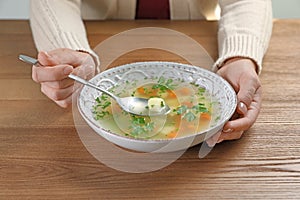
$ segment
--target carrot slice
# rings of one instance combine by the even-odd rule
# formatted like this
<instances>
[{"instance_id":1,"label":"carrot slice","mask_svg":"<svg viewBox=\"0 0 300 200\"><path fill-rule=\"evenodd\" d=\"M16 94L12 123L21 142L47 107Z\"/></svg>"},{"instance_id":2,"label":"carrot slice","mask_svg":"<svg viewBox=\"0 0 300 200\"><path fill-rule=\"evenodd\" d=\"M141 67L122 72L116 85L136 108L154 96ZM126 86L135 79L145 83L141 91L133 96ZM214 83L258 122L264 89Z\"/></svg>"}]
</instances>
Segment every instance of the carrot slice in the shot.
<instances>
[{"instance_id":1,"label":"carrot slice","mask_svg":"<svg viewBox=\"0 0 300 200\"><path fill-rule=\"evenodd\" d=\"M200 120L211 120L211 116L210 113L201 113L200 118Z\"/></svg>"},{"instance_id":2,"label":"carrot slice","mask_svg":"<svg viewBox=\"0 0 300 200\"><path fill-rule=\"evenodd\" d=\"M141 94L145 94L145 88L143 87L139 87L137 90L138 93Z\"/></svg>"},{"instance_id":3,"label":"carrot slice","mask_svg":"<svg viewBox=\"0 0 300 200\"><path fill-rule=\"evenodd\" d=\"M167 134L168 139L169 138L175 138L177 135L177 131L173 131Z\"/></svg>"},{"instance_id":4,"label":"carrot slice","mask_svg":"<svg viewBox=\"0 0 300 200\"><path fill-rule=\"evenodd\" d=\"M171 98L176 98L176 94L171 90L168 90L168 97Z\"/></svg>"}]
</instances>

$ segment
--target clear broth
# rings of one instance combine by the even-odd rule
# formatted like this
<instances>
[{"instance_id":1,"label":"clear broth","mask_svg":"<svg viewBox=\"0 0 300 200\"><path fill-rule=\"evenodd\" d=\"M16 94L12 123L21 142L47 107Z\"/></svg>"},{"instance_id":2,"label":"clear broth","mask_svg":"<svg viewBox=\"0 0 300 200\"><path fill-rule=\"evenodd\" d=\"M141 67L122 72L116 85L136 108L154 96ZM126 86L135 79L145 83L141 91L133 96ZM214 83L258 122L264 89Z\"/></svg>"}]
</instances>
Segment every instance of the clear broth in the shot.
<instances>
[{"instance_id":1,"label":"clear broth","mask_svg":"<svg viewBox=\"0 0 300 200\"><path fill-rule=\"evenodd\" d=\"M219 108L219 104L206 89L192 83L185 83L173 81L172 79L164 79L160 78L154 82L148 83L137 87L135 83L126 83L128 87L121 90L117 87L110 90L113 92L119 91L118 96L129 96L127 95L146 98L158 97L164 99L165 103L171 108L171 112L167 116L153 117L143 117L131 115L125 112L113 101L108 97L104 95L97 98L93 111L95 119L99 122L100 126L107 130L126 137L149 139L171 139L195 134L206 130L219 120L218 112Z\"/></svg>"}]
</instances>

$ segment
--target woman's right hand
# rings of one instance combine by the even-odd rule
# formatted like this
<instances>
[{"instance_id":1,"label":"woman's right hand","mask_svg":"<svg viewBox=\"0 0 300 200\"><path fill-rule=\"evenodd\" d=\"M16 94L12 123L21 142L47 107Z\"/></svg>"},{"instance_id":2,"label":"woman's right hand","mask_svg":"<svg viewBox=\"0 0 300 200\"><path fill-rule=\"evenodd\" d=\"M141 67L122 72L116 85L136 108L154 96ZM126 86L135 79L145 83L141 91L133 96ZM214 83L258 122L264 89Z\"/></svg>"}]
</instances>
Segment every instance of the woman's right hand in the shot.
<instances>
[{"instance_id":1,"label":"woman's right hand","mask_svg":"<svg viewBox=\"0 0 300 200\"><path fill-rule=\"evenodd\" d=\"M83 78L88 79L95 75L95 71L96 65L93 58L90 54L69 49L62 48L47 52L39 52L38 57L39 62L43 66L33 66L32 71L32 79L36 82L41 84L41 91L48 97L61 107L66 108L72 104L72 96L74 89L74 81L68 78L68 75L72 73L80 76Z\"/></svg>"}]
</instances>

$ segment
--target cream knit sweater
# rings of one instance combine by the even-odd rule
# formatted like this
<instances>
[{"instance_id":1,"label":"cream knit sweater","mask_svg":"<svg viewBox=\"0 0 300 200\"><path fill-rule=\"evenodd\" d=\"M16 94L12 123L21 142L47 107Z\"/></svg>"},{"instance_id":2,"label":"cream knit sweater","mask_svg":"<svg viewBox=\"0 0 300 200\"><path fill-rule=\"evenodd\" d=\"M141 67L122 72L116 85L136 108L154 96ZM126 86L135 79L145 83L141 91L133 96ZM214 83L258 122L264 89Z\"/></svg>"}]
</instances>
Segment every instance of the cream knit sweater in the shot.
<instances>
[{"instance_id":1,"label":"cream knit sweater","mask_svg":"<svg viewBox=\"0 0 300 200\"><path fill-rule=\"evenodd\" d=\"M170 0L171 19L176 20L211 19L215 19L215 10L219 2L221 10L221 17L219 21L218 41L219 49L219 57L212 69L215 70L225 62L228 58L235 57L245 57L250 58L258 64L260 74L263 57L268 45L272 30L272 17L271 0L174 0ZM48 51L58 48L70 48L76 50L83 50L91 53L97 61L97 56L90 47L88 42L84 25L81 19L134 19L136 7L136 0L36 0L31 0L31 10L30 21L35 43L38 50Z\"/></svg>"}]
</instances>

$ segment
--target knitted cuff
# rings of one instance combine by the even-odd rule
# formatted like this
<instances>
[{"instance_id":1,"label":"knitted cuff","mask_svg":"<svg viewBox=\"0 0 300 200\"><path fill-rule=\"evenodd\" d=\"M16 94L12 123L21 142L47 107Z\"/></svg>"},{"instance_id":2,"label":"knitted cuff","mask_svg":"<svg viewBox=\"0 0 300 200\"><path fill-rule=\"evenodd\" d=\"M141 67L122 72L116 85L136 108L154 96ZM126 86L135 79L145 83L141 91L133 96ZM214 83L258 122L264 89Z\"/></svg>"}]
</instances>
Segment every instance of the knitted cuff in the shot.
<instances>
[{"instance_id":1,"label":"knitted cuff","mask_svg":"<svg viewBox=\"0 0 300 200\"><path fill-rule=\"evenodd\" d=\"M219 45L219 58L215 63L212 68L212 70L216 72L216 71L224 65L225 61L231 58L235 57L248 58L252 60L256 63L257 67L257 73L260 74L262 69L262 61L264 53L264 49L262 44L260 43L258 38L253 36L247 35L234 35L236 36L231 36L223 40L222 44Z\"/></svg>"}]
</instances>

